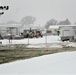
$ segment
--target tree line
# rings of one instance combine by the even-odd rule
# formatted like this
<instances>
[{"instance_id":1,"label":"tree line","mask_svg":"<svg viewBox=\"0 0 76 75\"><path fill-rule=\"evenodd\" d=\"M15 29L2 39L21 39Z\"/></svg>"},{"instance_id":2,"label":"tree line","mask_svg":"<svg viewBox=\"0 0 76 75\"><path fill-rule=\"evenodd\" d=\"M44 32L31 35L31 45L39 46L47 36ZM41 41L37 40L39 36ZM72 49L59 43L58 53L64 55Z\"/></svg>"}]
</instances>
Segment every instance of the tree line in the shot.
<instances>
[{"instance_id":1,"label":"tree line","mask_svg":"<svg viewBox=\"0 0 76 75\"><path fill-rule=\"evenodd\" d=\"M62 21L59 21L58 23L58 21L54 19L50 19L50 20L46 22L45 27L45 28L49 28L50 25L71 25L71 23L68 19L67 17L66 20Z\"/></svg>"},{"instance_id":2,"label":"tree line","mask_svg":"<svg viewBox=\"0 0 76 75\"><path fill-rule=\"evenodd\" d=\"M54 19L50 19L50 20L46 22L45 27L45 28L49 28L50 25L71 25L71 23L67 17L64 21L59 21L58 23L58 21ZM34 24L35 20L36 22L36 17L30 16L26 16L22 18L20 22L22 25L27 25ZM17 24L19 22L12 21L8 21L7 24L12 24L16 23ZM75 22L74 24L76 24Z\"/></svg>"}]
</instances>

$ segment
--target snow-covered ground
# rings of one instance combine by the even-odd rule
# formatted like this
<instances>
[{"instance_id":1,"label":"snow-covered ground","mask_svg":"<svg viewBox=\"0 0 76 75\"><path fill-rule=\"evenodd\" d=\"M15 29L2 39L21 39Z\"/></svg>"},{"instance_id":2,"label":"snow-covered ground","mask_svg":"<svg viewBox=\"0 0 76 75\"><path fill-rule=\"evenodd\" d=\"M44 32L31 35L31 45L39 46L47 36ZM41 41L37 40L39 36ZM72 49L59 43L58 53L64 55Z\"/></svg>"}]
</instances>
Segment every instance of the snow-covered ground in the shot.
<instances>
[{"instance_id":1,"label":"snow-covered ground","mask_svg":"<svg viewBox=\"0 0 76 75\"><path fill-rule=\"evenodd\" d=\"M26 75L29 74L27 75L31 74L29 75L35 75L33 74L37 75L35 74L40 75L46 75L44 74L48 75L49 73L49 75L56 74L58 75L61 74L65 75L63 74L67 75L65 74L71 75L76 74L76 51L72 52L66 52L53 54L41 56L39 57L35 57L30 59L24 60L20 60L15 62L9 63L4 64L0 65L0 74L11 74L9 75L14 74L18 74L18 75L22 74Z\"/></svg>"},{"instance_id":2,"label":"snow-covered ground","mask_svg":"<svg viewBox=\"0 0 76 75\"><path fill-rule=\"evenodd\" d=\"M3 74L19 74L17 75L22 74L28 74L35 75L33 74L37 75L36 74L40 75L38 74L43 75L41 74L45 75L44 74L48 75L49 74L76 74L76 51L72 52L68 52L58 53L49 55L39 56L41 57L36 57L29 59L25 60L21 60L10 63L2 64L0 66L0 75ZM44 36L43 38L39 38L29 39L29 43L28 47L32 48L30 47L42 48L47 46L47 48L50 47L62 48L63 45L68 46L76 47L76 43L72 42L64 42L60 41L60 37L58 36L47 36L47 44L45 44L46 42L46 37ZM28 39L23 39L21 40L12 40L12 44L28 44ZM0 40L0 43L1 41L3 45L9 44L9 40Z\"/></svg>"},{"instance_id":3,"label":"snow-covered ground","mask_svg":"<svg viewBox=\"0 0 76 75\"><path fill-rule=\"evenodd\" d=\"M44 36L41 38L28 38L30 39L27 38L19 40L12 40L12 44L28 44L29 41L29 44L37 44L46 43L46 37L47 39L47 43L58 42L59 42L59 36L46 36L48 37ZM7 39L3 39L5 40L0 40L1 43L2 41L2 44L9 44L9 40ZM11 40L10 41L11 43Z\"/></svg>"},{"instance_id":4,"label":"snow-covered ground","mask_svg":"<svg viewBox=\"0 0 76 75\"><path fill-rule=\"evenodd\" d=\"M46 36L48 37L44 36L41 38L31 38L27 39L27 38L19 40L13 40L11 41L10 39L10 43L15 44L30 44L26 47L31 48L33 48L31 47L36 48L43 48L47 47L50 48L48 47L55 48L62 48L64 45L69 46L76 47L76 43L72 42L63 42L60 40L60 36L56 36L50 35L52 36ZM5 40L0 40L0 43L1 41L3 45L9 44L9 40L7 39L3 39ZM47 43L47 44L46 45L46 43Z\"/></svg>"}]
</instances>

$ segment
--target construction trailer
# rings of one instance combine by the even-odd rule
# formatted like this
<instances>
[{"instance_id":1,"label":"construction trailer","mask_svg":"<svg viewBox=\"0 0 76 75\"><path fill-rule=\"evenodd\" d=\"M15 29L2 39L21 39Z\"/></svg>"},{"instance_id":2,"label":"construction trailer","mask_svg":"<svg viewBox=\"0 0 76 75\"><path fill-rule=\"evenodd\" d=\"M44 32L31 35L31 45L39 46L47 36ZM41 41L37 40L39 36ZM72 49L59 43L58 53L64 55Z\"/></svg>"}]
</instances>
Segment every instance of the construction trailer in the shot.
<instances>
[{"instance_id":1,"label":"construction trailer","mask_svg":"<svg viewBox=\"0 0 76 75\"><path fill-rule=\"evenodd\" d=\"M60 36L62 41L72 41L72 42L76 41L76 25L61 25L59 26L60 32Z\"/></svg>"},{"instance_id":2,"label":"construction trailer","mask_svg":"<svg viewBox=\"0 0 76 75\"><path fill-rule=\"evenodd\" d=\"M4 39L9 37L10 36L14 37L13 38L21 33L19 31L22 25L20 24L6 24L4 25L0 25L0 33L1 35Z\"/></svg>"}]
</instances>

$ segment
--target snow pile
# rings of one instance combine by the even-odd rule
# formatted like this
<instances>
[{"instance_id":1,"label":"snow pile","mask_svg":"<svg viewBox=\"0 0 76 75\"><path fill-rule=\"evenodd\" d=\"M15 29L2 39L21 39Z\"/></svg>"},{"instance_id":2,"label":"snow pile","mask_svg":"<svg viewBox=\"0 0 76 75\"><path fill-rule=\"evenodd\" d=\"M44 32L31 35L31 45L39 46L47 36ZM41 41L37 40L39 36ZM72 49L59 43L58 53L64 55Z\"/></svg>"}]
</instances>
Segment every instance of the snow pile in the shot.
<instances>
[{"instance_id":1,"label":"snow pile","mask_svg":"<svg viewBox=\"0 0 76 75\"><path fill-rule=\"evenodd\" d=\"M76 74L76 51L72 52L66 52L53 54L49 55L45 55L43 56L37 57L30 59L18 61L10 63L0 65L0 74L39 74L37 75L41 74L40 75L44 74L48 75L46 74Z\"/></svg>"},{"instance_id":2,"label":"snow pile","mask_svg":"<svg viewBox=\"0 0 76 75\"><path fill-rule=\"evenodd\" d=\"M28 45L27 48L63 48L63 46L59 43L51 43L49 44L35 44L37 45L34 44Z\"/></svg>"},{"instance_id":3,"label":"snow pile","mask_svg":"<svg viewBox=\"0 0 76 75\"><path fill-rule=\"evenodd\" d=\"M27 48L45 48L46 46L46 44L36 44L38 45L32 44L34 45L28 45Z\"/></svg>"},{"instance_id":4,"label":"snow pile","mask_svg":"<svg viewBox=\"0 0 76 75\"><path fill-rule=\"evenodd\" d=\"M68 45L65 46L70 47L76 47L76 43L72 42L73 43L69 43Z\"/></svg>"},{"instance_id":5,"label":"snow pile","mask_svg":"<svg viewBox=\"0 0 76 75\"><path fill-rule=\"evenodd\" d=\"M56 44L52 44L48 47L51 48L63 48L63 46L59 44L58 44L54 43Z\"/></svg>"}]
</instances>

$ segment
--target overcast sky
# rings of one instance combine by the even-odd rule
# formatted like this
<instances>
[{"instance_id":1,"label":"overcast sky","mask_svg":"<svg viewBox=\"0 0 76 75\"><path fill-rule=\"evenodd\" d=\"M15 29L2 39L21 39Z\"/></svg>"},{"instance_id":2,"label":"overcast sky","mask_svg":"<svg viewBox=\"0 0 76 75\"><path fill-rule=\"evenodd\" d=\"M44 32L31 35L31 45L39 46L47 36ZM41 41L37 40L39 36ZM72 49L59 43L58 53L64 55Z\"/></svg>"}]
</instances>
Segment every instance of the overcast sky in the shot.
<instances>
[{"instance_id":1,"label":"overcast sky","mask_svg":"<svg viewBox=\"0 0 76 75\"><path fill-rule=\"evenodd\" d=\"M58 20L56 21L65 20L67 17L73 24L76 20L76 0L0 0L1 5L7 5L11 8L7 11L5 11L5 14L0 17L0 22L5 22L11 20L17 21L18 22L24 17L29 15L35 17L36 17L36 23L42 25L44 25L48 20L53 19L51 18Z\"/></svg>"}]
</instances>

